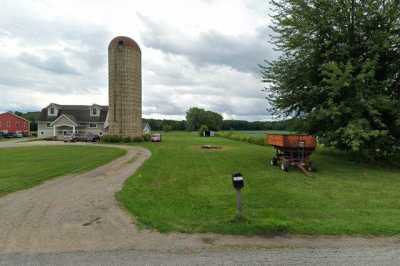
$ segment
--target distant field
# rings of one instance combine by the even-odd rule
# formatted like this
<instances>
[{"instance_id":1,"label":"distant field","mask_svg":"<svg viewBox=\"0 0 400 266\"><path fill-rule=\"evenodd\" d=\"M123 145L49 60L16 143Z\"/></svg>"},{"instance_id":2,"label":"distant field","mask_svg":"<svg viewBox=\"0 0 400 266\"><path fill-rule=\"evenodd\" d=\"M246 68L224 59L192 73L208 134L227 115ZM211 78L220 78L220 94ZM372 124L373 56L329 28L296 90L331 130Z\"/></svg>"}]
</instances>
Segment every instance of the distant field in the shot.
<instances>
[{"instance_id":1,"label":"distant field","mask_svg":"<svg viewBox=\"0 0 400 266\"><path fill-rule=\"evenodd\" d=\"M252 144L265 145L265 142L266 134L292 134L295 132L285 131L271 131L273 130L267 131L236 131L232 130L230 131L221 131L217 132L217 136L234 140L245 142Z\"/></svg>"},{"instance_id":2,"label":"distant field","mask_svg":"<svg viewBox=\"0 0 400 266\"><path fill-rule=\"evenodd\" d=\"M177 231L182 232L212 232L230 234L257 235L287 233L291 234L332 235L400 235L400 169L351 162L348 155L325 148L319 148L311 158L318 171L309 178L297 170L292 169L287 173L268 164L274 153L273 147L256 145L222 138L202 138L192 133L172 132L163 134L163 142L139 144L151 150L152 156L137 173L127 180L117 198L127 210L133 214L141 226L158 229L163 232ZM239 170L244 175L246 184L243 190L244 213L246 220L242 222L234 222L235 212L235 193L231 183L231 173ZM221 145L223 149L214 151L200 149L203 144Z\"/></svg>"},{"instance_id":3,"label":"distant field","mask_svg":"<svg viewBox=\"0 0 400 266\"><path fill-rule=\"evenodd\" d=\"M51 147L35 147L13 148L0 148L0 196L23 189L29 188L39 184L51 178L68 174L73 174L93 169L125 154L125 150L105 147L64 146L63 146L55 146Z\"/></svg>"},{"instance_id":4,"label":"distant field","mask_svg":"<svg viewBox=\"0 0 400 266\"><path fill-rule=\"evenodd\" d=\"M270 130L272 131L222 131L225 132L233 132L248 135L254 137L262 137L264 138L266 134L291 134L294 132L286 131L274 131Z\"/></svg>"}]
</instances>

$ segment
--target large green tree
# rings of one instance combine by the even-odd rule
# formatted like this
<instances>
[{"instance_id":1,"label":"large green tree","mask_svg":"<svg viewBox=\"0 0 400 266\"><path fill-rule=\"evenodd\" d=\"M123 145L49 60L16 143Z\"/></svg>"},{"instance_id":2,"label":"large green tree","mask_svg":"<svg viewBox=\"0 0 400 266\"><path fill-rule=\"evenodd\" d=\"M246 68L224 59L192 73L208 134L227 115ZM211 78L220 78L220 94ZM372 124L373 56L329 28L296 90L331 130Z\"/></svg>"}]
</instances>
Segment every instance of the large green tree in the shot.
<instances>
[{"instance_id":1,"label":"large green tree","mask_svg":"<svg viewBox=\"0 0 400 266\"><path fill-rule=\"evenodd\" d=\"M269 92L269 100L274 109L289 116L296 116L304 120L304 130L319 136L324 143L345 150L353 151L371 158L387 157L399 151L400 143L400 7L399 0L272 0L273 9L273 42L282 53L275 62L268 62L262 67L263 79Z\"/></svg>"},{"instance_id":2,"label":"large green tree","mask_svg":"<svg viewBox=\"0 0 400 266\"><path fill-rule=\"evenodd\" d=\"M196 131L200 129L200 127L204 125L208 127L208 129L213 130L220 130L222 126L223 122L223 117L219 114L211 111L207 111L203 109L194 107L192 107L186 112L187 128L188 130L192 131Z\"/></svg>"}]
</instances>

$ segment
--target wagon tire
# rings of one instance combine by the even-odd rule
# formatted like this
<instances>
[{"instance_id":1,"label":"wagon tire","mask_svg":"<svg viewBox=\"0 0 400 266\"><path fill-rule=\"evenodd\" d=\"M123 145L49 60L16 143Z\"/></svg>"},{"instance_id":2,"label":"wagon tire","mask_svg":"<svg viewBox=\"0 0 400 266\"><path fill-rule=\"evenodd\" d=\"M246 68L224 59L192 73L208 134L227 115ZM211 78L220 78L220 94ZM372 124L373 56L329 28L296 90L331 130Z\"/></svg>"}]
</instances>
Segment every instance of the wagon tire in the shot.
<instances>
[{"instance_id":1,"label":"wagon tire","mask_svg":"<svg viewBox=\"0 0 400 266\"><path fill-rule=\"evenodd\" d=\"M288 172L288 163L286 161L282 161L280 166L282 171Z\"/></svg>"},{"instance_id":2,"label":"wagon tire","mask_svg":"<svg viewBox=\"0 0 400 266\"><path fill-rule=\"evenodd\" d=\"M276 159L275 157L271 159L270 164L272 166L276 166L278 164L277 157Z\"/></svg>"},{"instance_id":3,"label":"wagon tire","mask_svg":"<svg viewBox=\"0 0 400 266\"><path fill-rule=\"evenodd\" d=\"M308 169L309 172L315 172L318 170L313 166L309 166Z\"/></svg>"},{"instance_id":4,"label":"wagon tire","mask_svg":"<svg viewBox=\"0 0 400 266\"><path fill-rule=\"evenodd\" d=\"M316 169L310 162L307 167L307 171L312 172L316 172Z\"/></svg>"}]
</instances>

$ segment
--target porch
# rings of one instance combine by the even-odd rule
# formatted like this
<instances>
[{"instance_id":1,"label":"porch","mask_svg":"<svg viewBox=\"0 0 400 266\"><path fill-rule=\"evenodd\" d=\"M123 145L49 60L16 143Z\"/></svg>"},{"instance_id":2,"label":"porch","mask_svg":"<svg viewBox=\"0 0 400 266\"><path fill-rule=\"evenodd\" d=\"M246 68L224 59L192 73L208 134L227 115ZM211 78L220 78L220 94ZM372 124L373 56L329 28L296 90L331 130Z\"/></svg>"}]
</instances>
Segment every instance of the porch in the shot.
<instances>
[{"instance_id":1,"label":"porch","mask_svg":"<svg viewBox=\"0 0 400 266\"><path fill-rule=\"evenodd\" d=\"M73 117L71 117L66 115L62 115L59 117L49 125L53 128L53 137L57 139L63 139L65 135L75 134L78 133L77 130L78 124Z\"/></svg>"}]
</instances>

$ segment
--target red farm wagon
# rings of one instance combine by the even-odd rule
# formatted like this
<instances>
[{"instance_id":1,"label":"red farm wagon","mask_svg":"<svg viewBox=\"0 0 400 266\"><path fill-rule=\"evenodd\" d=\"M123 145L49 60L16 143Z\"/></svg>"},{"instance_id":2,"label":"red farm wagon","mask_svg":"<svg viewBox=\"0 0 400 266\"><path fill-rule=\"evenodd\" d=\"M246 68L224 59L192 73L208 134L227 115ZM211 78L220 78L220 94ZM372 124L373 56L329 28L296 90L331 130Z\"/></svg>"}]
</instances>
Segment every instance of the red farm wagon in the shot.
<instances>
[{"instance_id":1,"label":"red farm wagon","mask_svg":"<svg viewBox=\"0 0 400 266\"><path fill-rule=\"evenodd\" d=\"M314 171L310 160L310 156L316 148L317 143L315 137L310 135L304 135L300 134L296 135L272 134L266 134L266 143L271 145L276 149L276 154L271 160L271 166L279 165L283 171L288 171L289 166L294 166L300 169L306 174L311 171Z\"/></svg>"}]
</instances>

